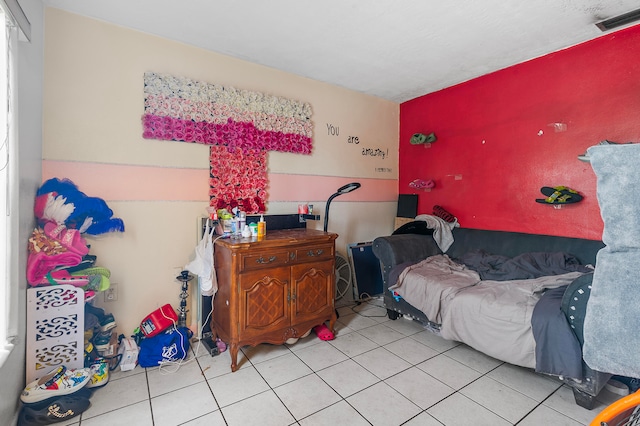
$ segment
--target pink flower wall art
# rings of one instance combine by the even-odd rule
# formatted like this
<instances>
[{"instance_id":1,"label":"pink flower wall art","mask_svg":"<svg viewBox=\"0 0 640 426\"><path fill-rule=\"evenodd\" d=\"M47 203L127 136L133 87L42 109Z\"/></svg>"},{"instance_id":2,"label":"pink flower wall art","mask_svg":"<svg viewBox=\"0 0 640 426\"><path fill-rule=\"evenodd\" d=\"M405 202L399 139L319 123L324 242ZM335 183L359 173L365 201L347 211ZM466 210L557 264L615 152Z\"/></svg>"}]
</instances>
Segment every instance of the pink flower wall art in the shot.
<instances>
[{"instance_id":1,"label":"pink flower wall art","mask_svg":"<svg viewBox=\"0 0 640 426\"><path fill-rule=\"evenodd\" d=\"M144 75L145 106L142 121L144 138L151 139L177 141L210 145L210 206L218 208L231 208L239 206L248 213L264 212L266 199L267 175L266 159L268 150L305 154L310 154L312 149L312 132L311 109L310 104L275 96L196 81L184 78L149 72Z\"/></svg>"}]
</instances>

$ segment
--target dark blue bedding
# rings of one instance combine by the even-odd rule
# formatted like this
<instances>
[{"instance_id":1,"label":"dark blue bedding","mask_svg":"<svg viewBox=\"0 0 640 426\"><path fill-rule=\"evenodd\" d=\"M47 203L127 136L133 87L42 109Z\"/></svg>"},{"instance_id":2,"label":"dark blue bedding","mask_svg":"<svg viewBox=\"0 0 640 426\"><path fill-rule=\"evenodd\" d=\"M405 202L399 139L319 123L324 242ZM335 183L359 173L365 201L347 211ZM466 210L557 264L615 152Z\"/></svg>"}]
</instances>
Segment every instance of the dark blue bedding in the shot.
<instances>
[{"instance_id":1,"label":"dark blue bedding","mask_svg":"<svg viewBox=\"0 0 640 426\"><path fill-rule=\"evenodd\" d=\"M591 272L592 269L580 264L579 260L571 254L563 252L530 252L511 257L501 255L491 254L481 250L476 250L464 254L458 258L454 259L457 263L462 263L479 274L482 280L493 280L500 281L538 278L544 276L559 275L571 272Z\"/></svg>"},{"instance_id":2,"label":"dark blue bedding","mask_svg":"<svg viewBox=\"0 0 640 426\"><path fill-rule=\"evenodd\" d=\"M536 343L535 353L536 357L536 372L568 377L579 380L583 379L582 358L582 352L580 343L571 328L564 313L561 309L562 301L567 286L563 286L546 291L535 305L531 321L532 329Z\"/></svg>"}]
</instances>

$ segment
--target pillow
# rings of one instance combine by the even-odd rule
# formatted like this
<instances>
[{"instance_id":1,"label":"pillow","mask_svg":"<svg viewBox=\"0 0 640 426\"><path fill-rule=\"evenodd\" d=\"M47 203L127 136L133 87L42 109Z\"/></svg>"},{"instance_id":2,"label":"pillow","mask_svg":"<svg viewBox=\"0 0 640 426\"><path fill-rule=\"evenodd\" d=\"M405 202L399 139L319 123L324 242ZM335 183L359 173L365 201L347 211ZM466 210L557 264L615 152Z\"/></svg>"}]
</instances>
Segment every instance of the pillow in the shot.
<instances>
[{"instance_id":1,"label":"pillow","mask_svg":"<svg viewBox=\"0 0 640 426\"><path fill-rule=\"evenodd\" d=\"M566 316L569 324L579 341L581 346L584 342L584 321L587 305L591 291L591 286L593 278L593 274L585 274L574 281L568 286L563 295L561 309Z\"/></svg>"},{"instance_id":2,"label":"pillow","mask_svg":"<svg viewBox=\"0 0 640 426\"><path fill-rule=\"evenodd\" d=\"M401 226L392 233L392 235L405 234L413 234L428 235L432 235L434 230L427 227L427 223L424 221L412 221Z\"/></svg>"}]
</instances>

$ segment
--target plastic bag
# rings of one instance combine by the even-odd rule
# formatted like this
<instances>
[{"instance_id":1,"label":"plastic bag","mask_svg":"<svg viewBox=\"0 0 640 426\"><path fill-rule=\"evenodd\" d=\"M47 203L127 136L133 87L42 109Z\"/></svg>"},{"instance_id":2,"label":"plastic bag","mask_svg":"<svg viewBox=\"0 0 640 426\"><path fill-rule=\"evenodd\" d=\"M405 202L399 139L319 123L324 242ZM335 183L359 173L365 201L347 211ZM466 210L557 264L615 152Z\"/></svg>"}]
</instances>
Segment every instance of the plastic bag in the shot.
<instances>
[{"instance_id":1,"label":"plastic bag","mask_svg":"<svg viewBox=\"0 0 640 426\"><path fill-rule=\"evenodd\" d=\"M204 235L198 244L195 249L195 258L185 266L185 269L198 276L201 294L205 296L214 296L218 288L215 273L213 256L214 252L209 218L207 220Z\"/></svg>"}]
</instances>

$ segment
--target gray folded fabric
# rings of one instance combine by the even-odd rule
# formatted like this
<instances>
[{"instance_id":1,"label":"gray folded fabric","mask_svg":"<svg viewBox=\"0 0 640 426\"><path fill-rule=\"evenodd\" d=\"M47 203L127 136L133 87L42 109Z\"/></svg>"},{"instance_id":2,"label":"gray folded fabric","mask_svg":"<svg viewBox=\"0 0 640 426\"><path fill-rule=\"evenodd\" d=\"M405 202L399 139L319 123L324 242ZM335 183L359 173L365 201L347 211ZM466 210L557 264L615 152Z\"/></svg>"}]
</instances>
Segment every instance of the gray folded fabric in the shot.
<instances>
[{"instance_id":1,"label":"gray folded fabric","mask_svg":"<svg viewBox=\"0 0 640 426\"><path fill-rule=\"evenodd\" d=\"M636 349L640 347L640 317L637 312L640 301L640 193L637 186L640 181L640 144L622 145L599 145L588 148L588 153L597 178L597 196L604 224L603 241L606 245L597 255L591 293L585 314L583 355L586 363L594 370L631 377L640 377L640 359Z\"/></svg>"}]
</instances>

